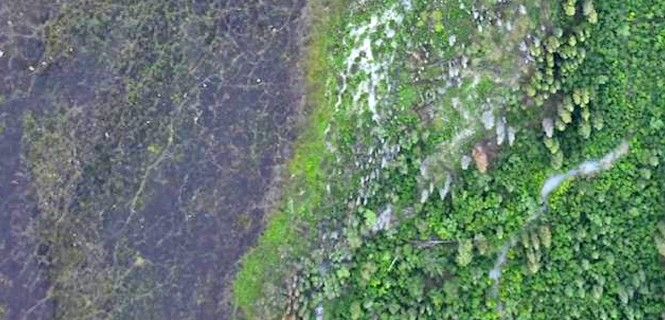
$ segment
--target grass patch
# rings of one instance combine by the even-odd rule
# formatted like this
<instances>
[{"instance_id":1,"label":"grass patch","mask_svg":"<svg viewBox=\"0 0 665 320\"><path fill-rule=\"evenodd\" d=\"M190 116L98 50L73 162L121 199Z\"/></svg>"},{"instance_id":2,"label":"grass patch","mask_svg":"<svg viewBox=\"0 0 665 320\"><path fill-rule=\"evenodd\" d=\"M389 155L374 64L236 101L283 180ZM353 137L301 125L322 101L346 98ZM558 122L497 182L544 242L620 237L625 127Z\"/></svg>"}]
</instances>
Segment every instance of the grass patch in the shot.
<instances>
[{"instance_id":1,"label":"grass patch","mask_svg":"<svg viewBox=\"0 0 665 320\"><path fill-rule=\"evenodd\" d=\"M312 213L318 206L325 188L324 164L330 155L325 146L325 131L333 113L328 107L325 89L328 81L335 81L329 67L331 57L328 54L332 48L337 33L336 28L341 22L341 15L347 1L336 1L322 0L309 3L310 35L307 45L304 67L306 71L307 109L306 126L296 145L295 152L288 169L290 177L284 196L284 203L279 211L271 215L265 231L258 243L243 259L241 268L234 283L234 295L236 307L240 309L244 317L251 319L257 318L256 304L261 300L266 283L277 284L290 269L284 264L286 256L295 257L307 250L306 242L301 241L303 233L301 228L314 223L315 218Z\"/></svg>"}]
</instances>

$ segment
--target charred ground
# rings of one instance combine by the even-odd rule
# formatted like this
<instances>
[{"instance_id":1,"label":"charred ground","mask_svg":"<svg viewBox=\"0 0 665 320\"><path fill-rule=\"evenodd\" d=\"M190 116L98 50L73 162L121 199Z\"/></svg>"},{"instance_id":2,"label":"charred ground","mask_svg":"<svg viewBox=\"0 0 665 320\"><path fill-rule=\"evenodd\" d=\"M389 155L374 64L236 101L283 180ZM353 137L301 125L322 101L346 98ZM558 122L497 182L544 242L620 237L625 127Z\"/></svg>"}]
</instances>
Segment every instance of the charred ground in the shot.
<instances>
[{"instance_id":1,"label":"charred ground","mask_svg":"<svg viewBox=\"0 0 665 320\"><path fill-rule=\"evenodd\" d=\"M269 196L296 135L295 124L301 109L300 42L304 30L300 16L305 1L63 1L5 1L0 4L0 75L0 126L0 163L0 318L15 319L224 319L232 316L227 289L238 259L254 242L262 228L264 216L271 204Z\"/></svg>"}]
</instances>

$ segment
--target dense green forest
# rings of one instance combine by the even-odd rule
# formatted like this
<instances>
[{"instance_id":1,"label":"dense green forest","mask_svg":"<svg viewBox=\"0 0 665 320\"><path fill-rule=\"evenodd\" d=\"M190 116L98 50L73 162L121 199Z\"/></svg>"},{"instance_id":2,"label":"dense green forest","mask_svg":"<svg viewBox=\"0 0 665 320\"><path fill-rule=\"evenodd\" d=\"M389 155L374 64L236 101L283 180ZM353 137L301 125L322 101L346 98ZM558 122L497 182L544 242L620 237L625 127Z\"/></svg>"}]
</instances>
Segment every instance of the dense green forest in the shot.
<instances>
[{"instance_id":1,"label":"dense green forest","mask_svg":"<svg viewBox=\"0 0 665 320\"><path fill-rule=\"evenodd\" d=\"M297 146L289 170L292 175L280 210L273 215L258 245L245 258L233 288L239 315L250 318L319 319L656 319L665 318L665 81L665 1L577 0L555 1L379 0L375 1L316 1L310 5L312 26L307 62L309 125Z\"/></svg>"}]
</instances>

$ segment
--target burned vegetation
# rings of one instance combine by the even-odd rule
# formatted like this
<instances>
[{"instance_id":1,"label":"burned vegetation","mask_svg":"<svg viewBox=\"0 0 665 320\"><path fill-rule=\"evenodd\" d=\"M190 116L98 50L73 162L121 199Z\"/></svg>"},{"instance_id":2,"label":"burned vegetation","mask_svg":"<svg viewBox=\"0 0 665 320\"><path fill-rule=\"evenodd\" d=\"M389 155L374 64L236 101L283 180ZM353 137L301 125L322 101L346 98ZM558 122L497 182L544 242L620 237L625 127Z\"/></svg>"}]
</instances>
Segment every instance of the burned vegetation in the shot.
<instances>
[{"instance_id":1,"label":"burned vegetation","mask_svg":"<svg viewBox=\"0 0 665 320\"><path fill-rule=\"evenodd\" d=\"M255 242L273 202L274 190L297 132L295 126L302 109L302 73L297 70L303 33L301 16L304 1L36 1L5 1L0 4L0 71L4 80L0 87L0 121L5 129L0 138L2 148L0 234L0 319L228 319L233 315L228 288L241 255Z\"/></svg>"}]
</instances>

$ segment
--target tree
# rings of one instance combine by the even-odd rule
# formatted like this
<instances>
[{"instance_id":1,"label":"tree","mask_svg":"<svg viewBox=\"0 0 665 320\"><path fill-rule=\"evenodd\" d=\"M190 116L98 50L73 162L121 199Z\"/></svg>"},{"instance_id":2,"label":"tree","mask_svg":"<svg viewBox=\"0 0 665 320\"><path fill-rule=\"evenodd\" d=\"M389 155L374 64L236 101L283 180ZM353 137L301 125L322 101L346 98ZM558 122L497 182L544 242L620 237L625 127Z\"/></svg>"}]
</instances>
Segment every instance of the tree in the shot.
<instances>
[{"instance_id":1,"label":"tree","mask_svg":"<svg viewBox=\"0 0 665 320\"><path fill-rule=\"evenodd\" d=\"M539 229L539 235L541 242L546 249L548 249L551 245L551 232L549 226L540 226Z\"/></svg>"},{"instance_id":2,"label":"tree","mask_svg":"<svg viewBox=\"0 0 665 320\"><path fill-rule=\"evenodd\" d=\"M576 3L576 1L574 0L568 0L565 5L564 8L565 12L567 16L574 16L576 11L575 7Z\"/></svg>"},{"instance_id":3,"label":"tree","mask_svg":"<svg viewBox=\"0 0 665 320\"><path fill-rule=\"evenodd\" d=\"M473 243L470 239L460 240L458 247L458 251L457 260L458 265L462 267L467 266L472 261L473 255Z\"/></svg>"},{"instance_id":4,"label":"tree","mask_svg":"<svg viewBox=\"0 0 665 320\"><path fill-rule=\"evenodd\" d=\"M661 256L665 257L665 239L663 236L663 234L658 234L653 238L655 238L656 246Z\"/></svg>"}]
</instances>

